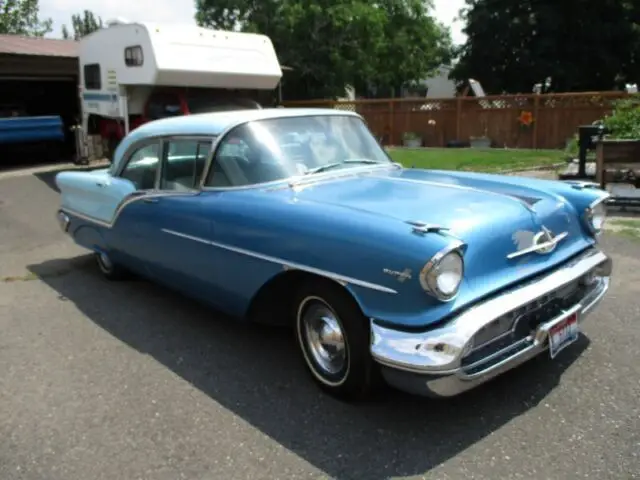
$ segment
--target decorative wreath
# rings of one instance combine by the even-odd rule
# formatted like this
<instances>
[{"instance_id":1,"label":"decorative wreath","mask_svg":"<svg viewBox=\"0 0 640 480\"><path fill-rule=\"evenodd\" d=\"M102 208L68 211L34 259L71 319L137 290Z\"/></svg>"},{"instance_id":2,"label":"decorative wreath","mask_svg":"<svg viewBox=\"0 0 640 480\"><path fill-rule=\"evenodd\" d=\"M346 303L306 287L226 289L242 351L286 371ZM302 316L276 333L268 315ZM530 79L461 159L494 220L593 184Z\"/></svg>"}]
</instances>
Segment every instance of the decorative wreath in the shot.
<instances>
[{"instance_id":1,"label":"decorative wreath","mask_svg":"<svg viewBox=\"0 0 640 480\"><path fill-rule=\"evenodd\" d=\"M533 124L534 120L533 115L530 111L522 111L518 117L518 121L521 127L525 128L529 127Z\"/></svg>"}]
</instances>

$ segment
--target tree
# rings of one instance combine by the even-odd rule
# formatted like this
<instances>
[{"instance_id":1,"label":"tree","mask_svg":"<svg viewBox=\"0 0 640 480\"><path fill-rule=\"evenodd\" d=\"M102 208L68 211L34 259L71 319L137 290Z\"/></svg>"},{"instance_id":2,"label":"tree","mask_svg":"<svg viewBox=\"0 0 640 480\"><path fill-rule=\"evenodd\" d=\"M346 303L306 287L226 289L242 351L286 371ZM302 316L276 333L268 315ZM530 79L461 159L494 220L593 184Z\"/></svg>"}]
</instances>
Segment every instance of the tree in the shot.
<instances>
[{"instance_id":1,"label":"tree","mask_svg":"<svg viewBox=\"0 0 640 480\"><path fill-rule=\"evenodd\" d=\"M39 20L39 5L38 0L0 0L0 34L11 34L37 37L41 37L52 31L52 19Z\"/></svg>"},{"instance_id":2,"label":"tree","mask_svg":"<svg viewBox=\"0 0 640 480\"><path fill-rule=\"evenodd\" d=\"M458 52L459 61L452 73L453 78L461 81L471 78L478 80L487 92L498 94L504 91L510 93L531 92L534 84L543 82L546 77L552 77L552 90L559 91L609 90L630 75L631 57L638 38L629 17L631 9L625 5L625 0L599 0L595 2L586 0L524 0L517 2L510 0L466 0L466 6L460 13L466 24L464 31L468 39Z\"/></svg>"},{"instance_id":3,"label":"tree","mask_svg":"<svg viewBox=\"0 0 640 480\"><path fill-rule=\"evenodd\" d=\"M73 38L70 34L65 24L62 27L62 37L66 39L74 38L72 39L77 40L103 27L103 25L101 17L96 17L92 11L84 10L82 14L73 14L71 20L73 31Z\"/></svg>"},{"instance_id":4,"label":"tree","mask_svg":"<svg viewBox=\"0 0 640 480\"><path fill-rule=\"evenodd\" d=\"M262 33L271 38L281 63L294 69L285 76L287 98L309 98L344 96L345 85L354 85L358 91L370 85L392 89L423 78L447 56L450 43L450 33L434 21L429 14L432 7L430 1L414 0L381 0L375 3L364 0L196 0L196 22L202 26L226 30L238 30Z\"/></svg>"}]
</instances>

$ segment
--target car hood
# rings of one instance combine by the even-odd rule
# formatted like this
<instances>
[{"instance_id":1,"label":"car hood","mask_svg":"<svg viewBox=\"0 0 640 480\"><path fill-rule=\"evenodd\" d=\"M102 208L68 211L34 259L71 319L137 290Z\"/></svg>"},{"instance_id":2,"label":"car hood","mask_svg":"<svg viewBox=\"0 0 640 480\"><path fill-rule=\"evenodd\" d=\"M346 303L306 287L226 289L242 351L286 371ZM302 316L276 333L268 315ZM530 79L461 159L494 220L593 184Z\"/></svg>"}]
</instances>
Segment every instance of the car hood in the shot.
<instances>
[{"instance_id":1,"label":"car hood","mask_svg":"<svg viewBox=\"0 0 640 480\"><path fill-rule=\"evenodd\" d=\"M347 215L356 215L360 212L378 215L381 221L402 221L398 225L399 231L411 234L411 227L403 222L421 222L439 225L450 229L447 233L466 242L465 265L470 278L479 278L500 272L504 276L504 269L523 263L522 258L508 259L509 254L531 245L532 237L544 227L555 235L567 232L567 236L550 255L526 254L526 268L518 270L525 275L563 260L589 245L573 208L565 199L553 193L506 182L499 175L468 176L454 172L433 171L414 169L393 170L377 170L365 175L349 176L298 186L296 196L297 201L318 202L342 207Z\"/></svg>"}]
</instances>

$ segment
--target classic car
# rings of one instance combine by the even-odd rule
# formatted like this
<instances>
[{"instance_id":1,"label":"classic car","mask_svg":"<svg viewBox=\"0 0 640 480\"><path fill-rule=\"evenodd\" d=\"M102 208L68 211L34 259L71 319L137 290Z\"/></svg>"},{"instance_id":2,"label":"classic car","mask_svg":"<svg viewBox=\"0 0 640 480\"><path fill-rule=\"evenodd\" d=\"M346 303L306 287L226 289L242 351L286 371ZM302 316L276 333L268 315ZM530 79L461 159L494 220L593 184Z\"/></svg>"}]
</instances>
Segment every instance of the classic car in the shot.
<instances>
[{"instance_id":1,"label":"classic car","mask_svg":"<svg viewBox=\"0 0 640 480\"><path fill-rule=\"evenodd\" d=\"M404 168L390 159L358 114L334 109L263 109L201 114L153 121L132 131L119 143L111 167L90 171L62 171L55 178L62 197L57 217L62 230L95 254L98 269L109 279L121 279L132 273L177 290L237 319L291 325L302 362L317 385L341 399L363 398L384 383L415 394L448 397L467 391L544 352L553 358L579 338L581 323L608 291L612 262L597 243L604 224L607 193L591 185L502 175Z\"/></svg>"}]
</instances>

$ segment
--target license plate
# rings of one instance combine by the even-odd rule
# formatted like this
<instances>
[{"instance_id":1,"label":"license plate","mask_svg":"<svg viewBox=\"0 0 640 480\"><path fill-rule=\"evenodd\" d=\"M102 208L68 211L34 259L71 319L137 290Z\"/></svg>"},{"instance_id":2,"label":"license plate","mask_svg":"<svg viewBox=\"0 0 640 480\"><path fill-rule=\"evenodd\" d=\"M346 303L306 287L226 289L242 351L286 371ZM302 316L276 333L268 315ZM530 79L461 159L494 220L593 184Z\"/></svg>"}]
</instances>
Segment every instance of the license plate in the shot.
<instances>
[{"instance_id":1,"label":"license plate","mask_svg":"<svg viewBox=\"0 0 640 480\"><path fill-rule=\"evenodd\" d=\"M577 340L579 336L578 316L577 312L572 314L563 319L549 329L549 347L550 357L553 359L562 350Z\"/></svg>"}]
</instances>

